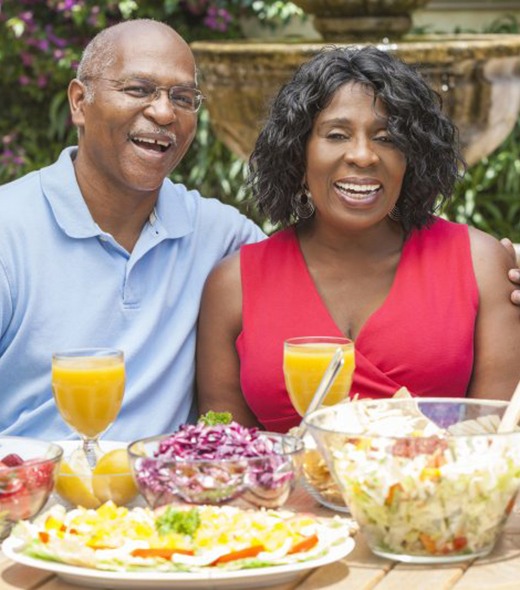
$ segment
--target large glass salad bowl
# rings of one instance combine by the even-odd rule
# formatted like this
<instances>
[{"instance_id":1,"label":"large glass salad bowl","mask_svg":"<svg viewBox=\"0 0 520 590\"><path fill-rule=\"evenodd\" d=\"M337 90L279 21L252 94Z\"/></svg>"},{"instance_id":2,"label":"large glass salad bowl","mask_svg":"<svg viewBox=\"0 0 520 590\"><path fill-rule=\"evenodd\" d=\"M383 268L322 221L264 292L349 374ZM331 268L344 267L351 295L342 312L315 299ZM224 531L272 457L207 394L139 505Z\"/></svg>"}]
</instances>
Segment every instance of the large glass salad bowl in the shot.
<instances>
[{"instance_id":1,"label":"large glass salad bowl","mask_svg":"<svg viewBox=\"0 0 520 590\"><path fill-rule=\"evenodd\" d=\"M497 434L496 429L508 402L484 400L433 398L405 398L382 400L363 400L320 409L312 413L305 422L341 488L345 500L373 552L384 557L408 563L456 562L486 555L492 550L515 501L520 485L520 431Z\"/></svg>"}]
</instances>

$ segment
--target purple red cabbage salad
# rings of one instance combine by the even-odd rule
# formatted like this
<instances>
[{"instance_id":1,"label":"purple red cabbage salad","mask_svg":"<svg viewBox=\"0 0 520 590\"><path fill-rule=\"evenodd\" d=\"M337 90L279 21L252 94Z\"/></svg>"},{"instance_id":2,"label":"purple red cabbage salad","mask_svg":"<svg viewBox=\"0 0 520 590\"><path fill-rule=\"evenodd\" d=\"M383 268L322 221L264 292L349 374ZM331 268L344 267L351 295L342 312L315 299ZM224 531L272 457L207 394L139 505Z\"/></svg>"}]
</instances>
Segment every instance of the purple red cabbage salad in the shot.
<instances>
[{"instance_id":1,"label":"purple red cabbage salad","mask_svg":"<svg viewBox=\"0 0 520 590\"><path fill-rule=\"evenodd\" d=\"M247 428L235 422L228 424L221 424L209 426L199 423L194 425L188 424L182 425L178 431L160 442L159 447L153 456L180 460L205 460L249 458L270 456L278 453L275 448L275 442L256 428Z\"/></svg>"},{"instance_id":2,"label":"purple red cabbage salad","mask_svg":"<svg viewBox=\"0 0 520 590\"><path fill-rule=\"evenodd\" d=\"M289 484L294 477L291 458L283 455L277 440L256 428L247 428L233 421L227 424L206 425L202 423L182 425L178 431L161 440L152 458L144 458L139 461L137 477L139 482L154 499L153 504L170 502L173 496L179 495L186 500L190 498L197 502L206 502L227 500L238 495L246 488L258 488L274 490Z\"/></svg>"}]
</instances>

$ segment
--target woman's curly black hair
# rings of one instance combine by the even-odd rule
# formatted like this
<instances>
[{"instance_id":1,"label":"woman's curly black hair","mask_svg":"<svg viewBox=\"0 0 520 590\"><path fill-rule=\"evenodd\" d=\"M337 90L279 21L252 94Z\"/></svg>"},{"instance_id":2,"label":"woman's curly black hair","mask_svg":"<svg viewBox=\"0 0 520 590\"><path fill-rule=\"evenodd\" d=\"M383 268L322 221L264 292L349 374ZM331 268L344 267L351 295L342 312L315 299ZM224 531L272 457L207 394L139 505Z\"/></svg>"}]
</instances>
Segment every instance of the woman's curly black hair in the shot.
<instances>
[{"instance_id":1,"label":"woman's curly black hair","mask_svg":"<svg viewBox=\"0 0 520 590\"><path fill-rule=\"evenodd\" d=\"M291 198L300 191L306 167L306 147L314 122L320 111L327 107L336 91L345 83L356 82L369 86L386 107L388 117L388 132L397 148L405 155L407 164L401 193L397 203L401 214L401 223L406 231L428 225L436 208L451 197L455 185L466 166L459 149L458 130L454 124L442 111L441 99L414 68L384 51L372 46L352 47L328 47L297 69L292 79L282 87L273 101L264 126L259 135L249 161L248 185L252 190L252 197L261 212L274 224L288 225L296 219Z\"/></svg>"}]
</instances>

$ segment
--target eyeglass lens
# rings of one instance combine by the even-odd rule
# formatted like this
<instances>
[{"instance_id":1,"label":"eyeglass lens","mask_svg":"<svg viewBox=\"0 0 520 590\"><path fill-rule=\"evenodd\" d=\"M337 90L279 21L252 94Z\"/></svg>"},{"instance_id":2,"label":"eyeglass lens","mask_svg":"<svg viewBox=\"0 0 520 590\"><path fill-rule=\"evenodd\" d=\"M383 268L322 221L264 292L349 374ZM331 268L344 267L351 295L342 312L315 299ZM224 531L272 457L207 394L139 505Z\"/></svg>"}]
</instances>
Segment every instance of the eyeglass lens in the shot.
<instances>
[{"instance_id":1,"label":"eyeglass lens","mask_svg":"<svg viewBox=\"0 0 520 590\"><path fill-rule=\"evenodd\" d=\"M121 90L127 95L133 98L145 101L152 101L158 99L162 90L167 91L169 99L174 106L189 111L198 111L204 98L198 89L181 86L164 87L158 86L149 80L137 79L130 79L123 82Z\"/></svg>"}]
</instances>

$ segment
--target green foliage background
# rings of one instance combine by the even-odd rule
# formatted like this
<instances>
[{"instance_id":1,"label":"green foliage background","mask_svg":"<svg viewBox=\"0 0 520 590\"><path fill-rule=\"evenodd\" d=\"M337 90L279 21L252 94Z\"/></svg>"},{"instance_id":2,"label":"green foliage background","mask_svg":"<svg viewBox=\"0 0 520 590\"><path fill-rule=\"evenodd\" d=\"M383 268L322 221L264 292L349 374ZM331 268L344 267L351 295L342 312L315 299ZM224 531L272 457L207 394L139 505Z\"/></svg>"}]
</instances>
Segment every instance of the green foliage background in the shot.
<instances>
[{"instance_id":1,"label":"green foliage background","mask_svg":"<svg viewBox=\"0 0 520 590\"><path fill-rule=\"evenodd\" d=\"M52 163L64 146L75 143L75 131L70 124L66 88L73 74L83 47L92 36L107 25L128 18L152 18L168 22L189 41L213 38L231 38L241 36L237 18L242 15L254 15L269 25L287 18L296 11L291 3L280 0L79 0L0 0L0 94L1 98L0 135L0 184L9 181L27 172ZM515 242L520 242L520 119L516 128L500 149L470 169L458 188L454 199L443 211L448 218L472 224L499 237L508 236ZM247 199L242 187L246 171L245 163L233 155L213 134L207 111L200 112L197 137L186 158L171 177L197 189L204 195L217 197L240 208L250 216L255 217L255 213L246 207ZM519 33L519 23L506 17L493 25L492 32Z\"/></svg>"}]
</instances>

